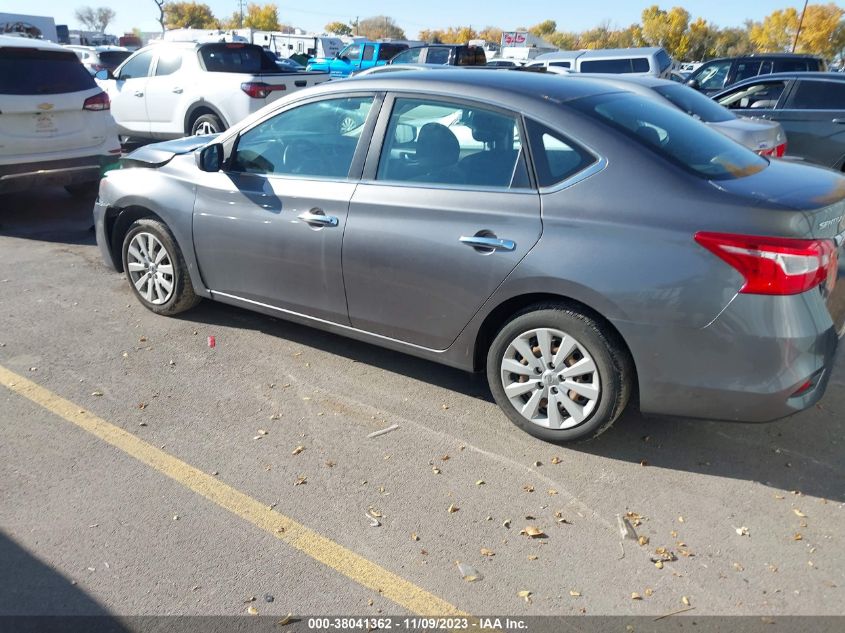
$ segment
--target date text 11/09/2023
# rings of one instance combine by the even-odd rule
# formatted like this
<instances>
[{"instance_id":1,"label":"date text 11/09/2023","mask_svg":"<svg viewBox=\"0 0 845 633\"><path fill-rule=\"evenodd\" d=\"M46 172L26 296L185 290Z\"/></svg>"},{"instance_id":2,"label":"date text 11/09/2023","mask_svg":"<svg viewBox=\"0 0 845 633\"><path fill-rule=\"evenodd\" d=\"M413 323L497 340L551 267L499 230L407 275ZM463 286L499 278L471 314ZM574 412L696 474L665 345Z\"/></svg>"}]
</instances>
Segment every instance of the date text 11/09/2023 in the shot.
<instances>
[{"instance_id":1,"label":"date text 11/09/2023","mask_svg":"<svg viewBox=\"0 0 845 633\"><path fill-rule=\"evenodd\" d=\"M385 616L376 618L352 617L319 617L307 619L307 626L310 631L326 631L333 630L356 631L389 630L419 631L486 630L517 631L527 631L528 627L527 623L520 619L493 617L478 617L474 618L454 617L441 618L433 617L410 618Z\"/></svg>"}]
</instances>

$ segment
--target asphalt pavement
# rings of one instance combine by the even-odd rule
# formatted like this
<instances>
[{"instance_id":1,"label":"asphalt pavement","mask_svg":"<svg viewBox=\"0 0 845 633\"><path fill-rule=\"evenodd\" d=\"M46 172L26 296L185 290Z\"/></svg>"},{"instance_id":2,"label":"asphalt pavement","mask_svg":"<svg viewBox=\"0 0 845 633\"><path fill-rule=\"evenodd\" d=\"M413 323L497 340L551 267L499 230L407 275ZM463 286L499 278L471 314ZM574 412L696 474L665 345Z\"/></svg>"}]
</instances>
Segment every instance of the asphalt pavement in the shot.
<instances>
[{"instance_id":1,"label":"asphalt pavement","mask_svg":"<svg viewBox=\"0 0 845 633\"><path fill-rule=\"evenodd\" d=\"M826 395L818 406L785 420L761 425L644 417L630 411L595 442L569 448L544 443L514 428L496 408L482 377L207 300L179 318L157 317L135 301L124 278L101 264L91 228L91 199L73 199L60 188L0 197L0 371L0 522L0 614L227 615L412 614L440 604L474 615L660 615L687 609L683 615L845 615L845 362L841 352ZM621 538L617 517L626 515L639 540ZM274 533L259 507L287 525L290 530Z\"/></svg>"}]
</instances>

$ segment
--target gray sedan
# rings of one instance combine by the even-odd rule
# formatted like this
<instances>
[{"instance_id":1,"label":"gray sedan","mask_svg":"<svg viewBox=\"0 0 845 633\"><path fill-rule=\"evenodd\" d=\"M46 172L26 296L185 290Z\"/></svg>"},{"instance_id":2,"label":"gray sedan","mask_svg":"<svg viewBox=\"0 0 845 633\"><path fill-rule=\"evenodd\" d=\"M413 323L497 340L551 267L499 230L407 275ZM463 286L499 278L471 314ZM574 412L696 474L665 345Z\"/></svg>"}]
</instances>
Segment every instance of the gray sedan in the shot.
<instances>
[{"instance_id":1,"label":"gray sedan","mask_svg":"<svg viewBox=\"0 0 845 633\"><path fill-rule=\"evenodd\" d=\"M616 87L654 98L678 108L759 154L764 156L781 157L785 154L787 146L787 137L780 123L757 117L753 118L740 117L701 93L676 81L640 76L585 74L574 73L566 76L573 79L582 78L601 79Z\"/></svg>"},{"instance_id":2,"label":"gray sedan","mask_svg":"<svg viewBox=\"0 0 845 633\"><path fill-rule=\"evenodd\" d=\"M813 406L825 390L837 345L845 285L836 285L838 249L845 231L845 179L834 172L762 158L678 110L594 80L567 81L539 74L467 70L396 73L322 85L274 103L218 136L159 143L136 151L103 179L94 212L98 244L108 265L124 272L137 299L155 314L176 315L206 298L266 313L486 375L494 397L511 422L542 439L565 442L592 437L609 427L633 401L643 412L763 422Z\"/></svg>"}]
</instances>

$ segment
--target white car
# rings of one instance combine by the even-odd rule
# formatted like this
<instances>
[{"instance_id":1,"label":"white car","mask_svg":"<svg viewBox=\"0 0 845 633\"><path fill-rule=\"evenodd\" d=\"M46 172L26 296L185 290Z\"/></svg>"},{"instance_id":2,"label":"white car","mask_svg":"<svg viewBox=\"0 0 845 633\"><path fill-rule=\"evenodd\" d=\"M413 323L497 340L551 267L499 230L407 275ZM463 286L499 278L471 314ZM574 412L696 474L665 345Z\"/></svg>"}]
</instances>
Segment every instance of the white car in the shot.
<instances>
[{"instance_id":1,"label":"white car","mask_svg":"<svg viewBox=\"0 0 845 633\"><path fill-rule=\"evenodd\" d=\"M115 123L110 113L109 97L96 83L74 53L50 42L18 37L0 36L0 192L18 191L50 184L64 185L71 193L80 193L93 190L103 171L117 163L121 150Z\"/></svg>"},{"instance_id":2,"label":"white car","mask_svg":"<svg viewBox=\"0 0 845 633\"><path fill-rule=\"evenodd\" d=\"M158 42L136 52L111 74L101 71L96 76L99 83L107 91L112 102L112 112L123 135L159 139L179 138L186 135L219 133L271 102L287 94L329 80L329 74L316 72L288 72L278 69L273 54L256 45L239 42Z\"/></svg>"},{"instance_id":3,"label":"white car","mask_svg":"<svg viewBox=\"0 0 845 633\"><path fill-rule=\"evenodd\" d=\"M112 71L131 55L132 51L124 47L103 45L104 46L88 46L66 45L65 48L73 51L92 75L101 70L107 70Z\"/></svg>"}]
</instances>

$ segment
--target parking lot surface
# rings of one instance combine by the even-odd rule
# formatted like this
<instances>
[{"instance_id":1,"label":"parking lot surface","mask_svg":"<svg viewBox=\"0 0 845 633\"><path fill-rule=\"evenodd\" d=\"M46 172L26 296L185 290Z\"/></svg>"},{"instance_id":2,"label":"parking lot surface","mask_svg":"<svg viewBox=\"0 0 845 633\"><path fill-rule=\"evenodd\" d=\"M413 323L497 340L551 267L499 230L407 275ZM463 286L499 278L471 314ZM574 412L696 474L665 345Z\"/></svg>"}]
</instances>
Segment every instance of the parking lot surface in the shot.
<instances>
[{"instance_id":1,"label":"parking lot surface","mask_svg":"<svg viewBox=\"0 0 845 633\"><path fill-rule=\"evenodd\" d=\"M210 301L177 318L157 317L135 301L123 276L102 266L91 229L91 200L70 198L61 188L0 197L0 542L0 604L0 614L246 614L408 614L449 610L474 614L594 614L659 615L692 608L694 614L840 615L845 613L845 367L841 352L825 398L810 410L774 424L750 425L626 415L593 443L563 447L542 443L513 427L495 405L481 377ZM640 541L621 537L617 516L627 516ZM367 435L394 425L399 427L373 438Z\"/></svg>"}]
</instances>

